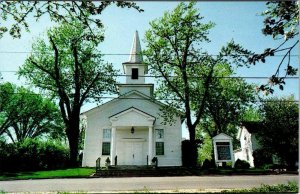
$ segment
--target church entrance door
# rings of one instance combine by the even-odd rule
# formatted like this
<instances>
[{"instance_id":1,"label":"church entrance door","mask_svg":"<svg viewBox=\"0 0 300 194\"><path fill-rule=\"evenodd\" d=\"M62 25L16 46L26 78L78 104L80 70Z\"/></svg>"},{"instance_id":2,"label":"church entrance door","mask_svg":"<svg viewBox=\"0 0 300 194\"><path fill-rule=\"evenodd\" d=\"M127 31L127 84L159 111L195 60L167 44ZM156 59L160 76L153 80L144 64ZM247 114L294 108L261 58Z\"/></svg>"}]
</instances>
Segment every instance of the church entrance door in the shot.
<instances>
[{"instance_id":1,"label":"church entrance door","mask_svg":"<svg viewBox=\"0 0 300 194\"><path fill-rule=\"evenodd\" d=\"M142 156L143 150L143 142L125 142L124 157L124 161L125 165L143 165L143 160Z\"/></svg>"}]
</instances>

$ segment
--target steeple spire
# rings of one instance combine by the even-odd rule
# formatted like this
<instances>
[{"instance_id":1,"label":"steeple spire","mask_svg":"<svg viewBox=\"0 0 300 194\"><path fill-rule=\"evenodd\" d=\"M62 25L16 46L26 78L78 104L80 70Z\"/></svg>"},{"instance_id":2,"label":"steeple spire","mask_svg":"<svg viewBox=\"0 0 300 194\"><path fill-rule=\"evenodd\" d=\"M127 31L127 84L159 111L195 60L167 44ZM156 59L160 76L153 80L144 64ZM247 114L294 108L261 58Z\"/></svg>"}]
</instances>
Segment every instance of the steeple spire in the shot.
<instances>
[{"instance_id":1,"label":"steeple spire","mask_svg":"<svg viewBox=\"0 0 300 194\"><path fill-rule=\"evenodd\" d=\"M132 45L130 54L128 63L135 63L140 64L144 61L143 60L141 53L141 47L139 38L138 31L135 31L135 32Z\"/></svg>"}]
</instances>

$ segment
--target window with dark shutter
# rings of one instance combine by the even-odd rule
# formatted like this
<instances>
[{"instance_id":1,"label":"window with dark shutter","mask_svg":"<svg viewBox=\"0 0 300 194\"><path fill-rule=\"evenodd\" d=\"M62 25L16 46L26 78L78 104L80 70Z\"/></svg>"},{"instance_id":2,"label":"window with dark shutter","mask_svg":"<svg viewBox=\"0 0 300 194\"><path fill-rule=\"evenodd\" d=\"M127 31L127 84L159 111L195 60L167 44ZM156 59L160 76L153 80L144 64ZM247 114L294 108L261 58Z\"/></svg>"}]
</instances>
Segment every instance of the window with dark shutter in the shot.
<instances>
[{"instance_id":1,"label":"window with dark shutter","mask_svg":"<svg viewBox=\"0 0 300 194\"><path fill-rule=\"evenodd\" d=\"M138 68L132 68L132 73L131 78L134 79L138 79L138 75L139 77L138 72Z\"/></svg>"},{"instance_id":2,"label":"window with dark shutter","mask_svg":"<svg viewBox=\"0 0 300 194\"><path fill-rule=\"evenodd\" d=\"M164 155L164 142L156 142L156 155Z\"/></svg>"},{"instance_id":3,"label":"window with dark shutter","mask_svg":"<svg viewBox=\"0 0 300 194\"><path fill-rule=\"evenodd\" d=\"M103 142L102 145L102 155L110 155L110 142Z\"/></svg>"}]
</instances>

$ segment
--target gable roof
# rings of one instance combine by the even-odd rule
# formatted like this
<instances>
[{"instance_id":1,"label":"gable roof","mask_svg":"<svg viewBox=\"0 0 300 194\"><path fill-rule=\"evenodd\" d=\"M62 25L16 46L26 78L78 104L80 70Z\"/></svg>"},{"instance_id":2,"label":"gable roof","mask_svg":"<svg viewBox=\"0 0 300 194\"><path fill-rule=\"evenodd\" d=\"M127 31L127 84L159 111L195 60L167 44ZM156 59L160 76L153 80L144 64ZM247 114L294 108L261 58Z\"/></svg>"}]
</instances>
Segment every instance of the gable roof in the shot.
<instances>
[{"instance_id":1,"label":"gable roof","mask_svg":"<svg viewBox=\"0 0 300 194\"><path fill-rule=\"evenodd\" d=\"M112 123L113 124L117 124L118 126L122 126L128 125L128 120L133 117L135 118L137 118L131 121L131 125L138 126L144 126L146 123L146 127L148 125L154 125L156 118L152 115L149 114L134 107L129 107L131 108L126 109L115 114L111 116L109 116L109 118Z\"/></svg>"},{"instance_id":2,"label":"gable roof","mask_svg":"<svg viewBox=\"0 0 300 194\"><path fill-rule=\"evenodd\" d=\"M220 139L224 140L228 140L233 139L232 137L224 133L221 133L219 134L212 138L212 139L216 140L214 139L218 140L222 140Z\"/></svg>"},{"instance_id":3,"label":"gable roof","mask_svg":"<svg viewBox=\"0 0 300 194\"><path fill-rule=\"evenodd\" d=\"M143 99L144 99L158 105L159 106L165 106L165 104L156 100L155 99L140 92L135 90L132 90L109 101L105 103L95 107L91 109L81 113L81 115L87 115L93 112L98 109L108 105L112 103L114 103L122 99L136 99L134 98L127 97L134 94L140 96L142 100Z\"/></svg>"},{"instance_id":4,"label":"gable roof","mask_svg":"<svg viewBox=\"0 0 300 194\"><path fill-rule=\"evenodd\" d=\"M241 126L243 126L247 129L249 133L256 133L263 127L263 123L262 122L254 121L243 121L241 124Z\"/></svg>"},{"instance_id":5,"label":"gable roof","mask_svg":"<svg viewBox=\"0 0 300 194\"><path fill-rule=\"evenodd\" d=\"M113 115L109 116L109 118L113 117L117 117L123 114L126 114L127 112L134 111L139 112L139 113L144 115L155 119L155 118L154 116L147 113L139 109L132 106L132 107L129 108L121 111Z\"/></svg>"}]
</instances>

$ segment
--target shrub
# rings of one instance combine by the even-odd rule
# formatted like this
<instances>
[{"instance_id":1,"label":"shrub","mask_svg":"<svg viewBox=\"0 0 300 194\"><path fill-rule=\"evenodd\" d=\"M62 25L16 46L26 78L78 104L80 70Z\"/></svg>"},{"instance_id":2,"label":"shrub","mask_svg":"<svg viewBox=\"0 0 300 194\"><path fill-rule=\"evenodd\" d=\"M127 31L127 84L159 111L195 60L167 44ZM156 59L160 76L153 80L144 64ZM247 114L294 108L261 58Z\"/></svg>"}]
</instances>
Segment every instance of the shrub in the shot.
<instances>
[{"instance_id":1,"label":"shrub","mask_svg":"<svg viewBox=\"0 0 300 194\"><path fill-rule=\"evenodd\" d=\"M238 159L235 163L234 167L238 169L249 169L250 167L250 165L247 161Z\"/></svg>"},{"instance_id":2,"label":"shrub","mask_svg":"<svg viewBox=\"0 0 300 194\"><path fill-rule=\"evenodd\" d=\"M196 149L195 151L197 152L193 152L193 151L195 147L191 144L190 140L184 140L183 139L181 148L182 150L182 165L184 166L188 166L188 167L196 165L193 163L195 162L194 159L195 157L197 160L198 156L198 153Z\"/></svg>"},{"instance_id":3,"label":"shrub","mask_svg":"<svg viewBox=\"0 0 300 194\"><path fill-rule=\"evenodd\" d=\"M287 184L269 185L262 184L261 187L249 189L233 190L225 190L221 192L224 193L298 193L298 186L296 182L288 182Z\"/></svg>"},{"instance_id":4,"label":"shrub","mask_svg":"<svg viewBox=\"0 0 300 194\"><path fill-rule=\"evenodd\" d=\"M65 167L68 160L68 150L58 142L50 141L42 141L35 139L27 139L22 142L6 144L2 142L0 146L0 171L33 171L38 170L57 169Z\"/></svg>"},{"instance_id":5,"label":"shrub","mask_svg":"<svg viewBox=\"0 0 300 194\"><path fill-rule=\"evenodd\" d=\"M272 157L271 153L266 151L263 149L258 149L260 150L256 150L253 152L254 164L255 167L260 168L267 164L272 164Z\"/></svg>"},{"instance_id":6,"label":"shrub","mask_svg":"<svg viewBox=\"0 0 300 194\"><path fill-rule=\"evenodd\" d=\"M203 161L202 169L206 169L215 168L216 167L214 162L211 160L205 159L204 163Z\"/></svg>"}]
</instances>

